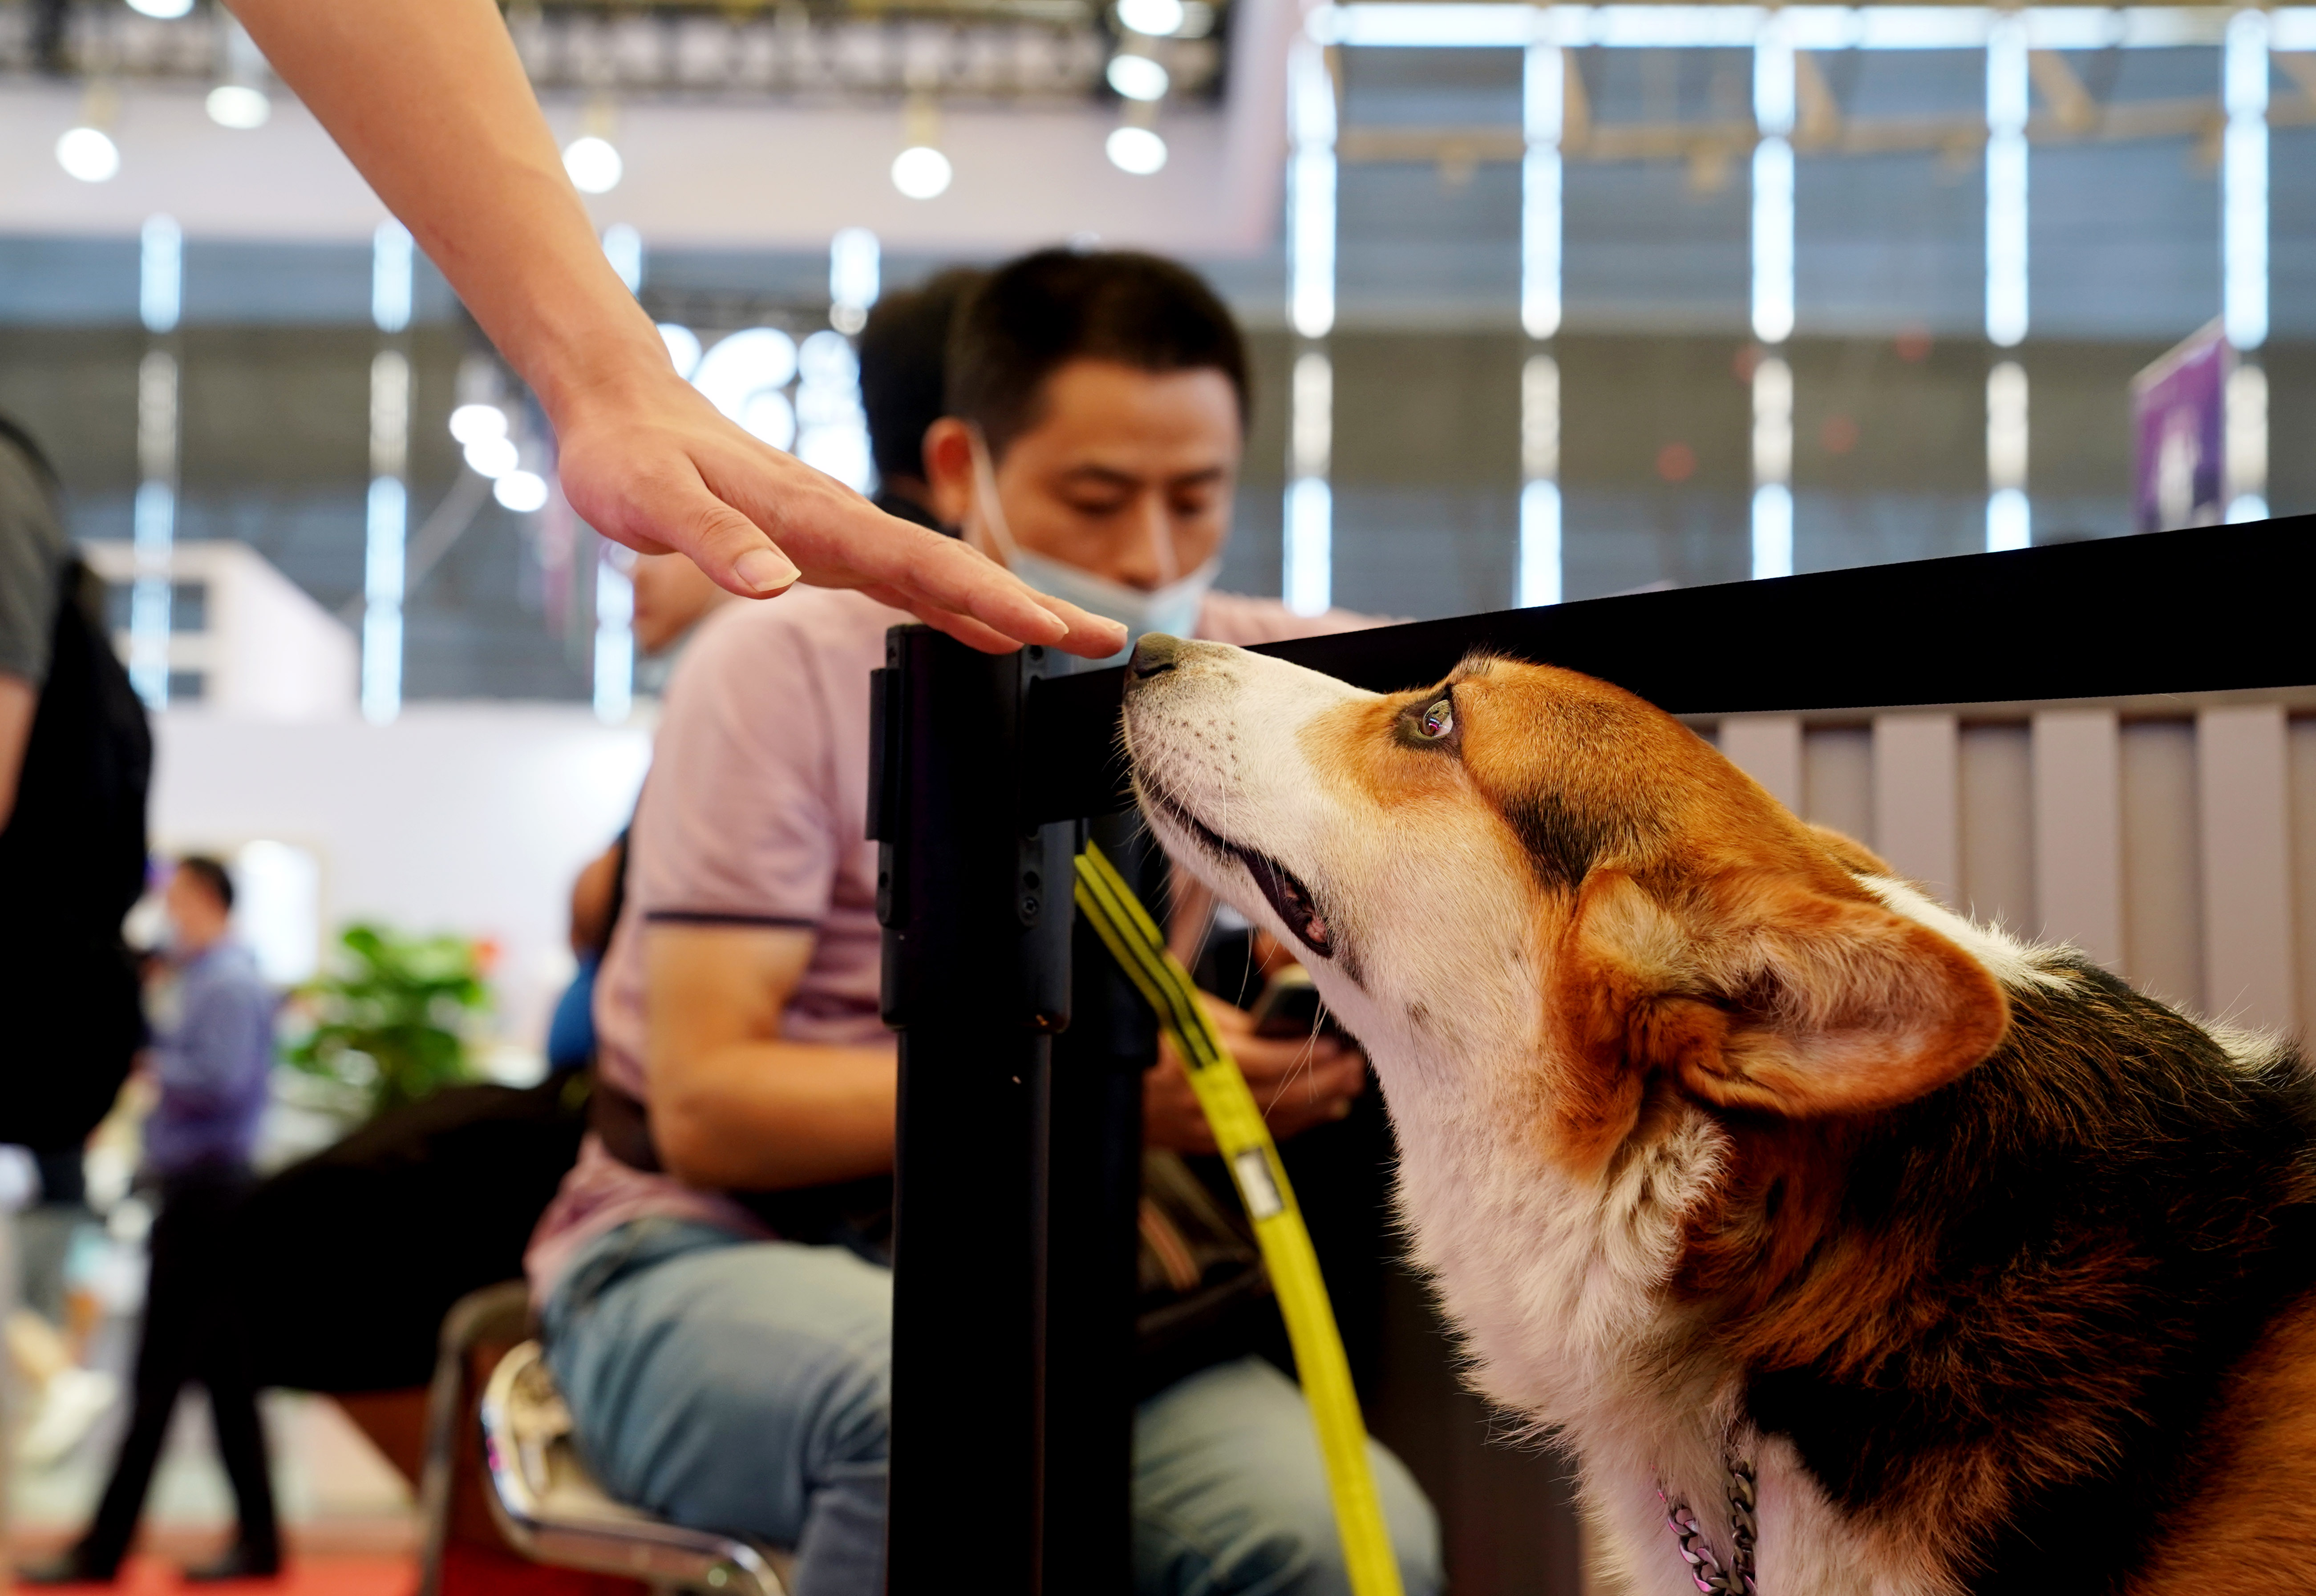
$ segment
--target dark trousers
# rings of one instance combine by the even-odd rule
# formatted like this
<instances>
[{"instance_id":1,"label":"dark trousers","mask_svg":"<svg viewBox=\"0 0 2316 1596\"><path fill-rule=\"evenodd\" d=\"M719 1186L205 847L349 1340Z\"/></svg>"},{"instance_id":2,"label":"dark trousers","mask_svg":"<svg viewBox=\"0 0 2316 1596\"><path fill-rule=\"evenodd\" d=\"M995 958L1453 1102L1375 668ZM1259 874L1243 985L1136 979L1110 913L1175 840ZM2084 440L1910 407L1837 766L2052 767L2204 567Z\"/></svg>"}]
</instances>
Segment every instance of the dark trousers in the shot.
<instances>
[{"instance_id":1,"label":"dark trousers","mask_svg":"<svg viewBox=\"0 0 2316 1596\"><path fill-rule=\"evenodd\" d=\"M585 1081L565 1077L521 1091L493 1086L456 1086L377 1118L332 1148L252 1185L246 1175L206 1172L167 1184L151 1239L152 1275L133 1388L134 1414L96 1518L82 1544L87 1560L117 1561L132 1538L174 1405L189 1380L208 1388L224 1463L237 1499L244 1546L270 1549L277 1531L254 1394L263 1386L353 1393L423 1386L432 1375L441 1318L464 1293L519 1275L529 1234L575 1157L584 1126Z\"/></svg>"},{"instance_id":2,"label":"dark trousers","mask_svg":"<svg viewBox=\"0 0 2316 1596\"><path fill-rule=\"evenodd\" d=\"M94 1521L80 1545L84 1562L115 1565L129 1548L177 1398L187 1383L199 1382L209 1393L218 1447L236 1498L242 1546L270 1555L278 1551L278 1525L245 1337L233 1332L231 1234L234 1219L254 1184L246 1169L207 1166L165 1178L150 1242L151 1272L132 1386L132 1417Z\"/></svg>"}]
</instances>

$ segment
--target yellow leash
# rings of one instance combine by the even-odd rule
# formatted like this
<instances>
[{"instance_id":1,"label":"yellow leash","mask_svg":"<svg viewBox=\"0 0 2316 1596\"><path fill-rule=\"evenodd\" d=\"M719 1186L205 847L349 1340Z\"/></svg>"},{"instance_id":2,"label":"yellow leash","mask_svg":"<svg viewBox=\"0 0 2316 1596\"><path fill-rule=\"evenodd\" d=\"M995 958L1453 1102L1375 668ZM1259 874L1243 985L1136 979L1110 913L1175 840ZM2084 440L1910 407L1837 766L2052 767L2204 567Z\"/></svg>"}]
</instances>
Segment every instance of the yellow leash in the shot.
<instances>
[{"instance_id":1,"label":"yellow leash","mask_svg":"<svg viewBox=\"0 0 2316 1596\"><path fill-rule=\"evenodd\" d=\"M1251 1219L1282 1312L1323 1460L1354 1596L1401 1596L1402 1585L1366 1450L1367 1435L1345 1353L1312 1244L1277 1150L1252 1093L1196 997L1191 977L1167 951L1163 936L1116 868L1091 844L1076 859L1075 902L1182 1052L1189 1077Z\"/></svg>"}]
</instances>

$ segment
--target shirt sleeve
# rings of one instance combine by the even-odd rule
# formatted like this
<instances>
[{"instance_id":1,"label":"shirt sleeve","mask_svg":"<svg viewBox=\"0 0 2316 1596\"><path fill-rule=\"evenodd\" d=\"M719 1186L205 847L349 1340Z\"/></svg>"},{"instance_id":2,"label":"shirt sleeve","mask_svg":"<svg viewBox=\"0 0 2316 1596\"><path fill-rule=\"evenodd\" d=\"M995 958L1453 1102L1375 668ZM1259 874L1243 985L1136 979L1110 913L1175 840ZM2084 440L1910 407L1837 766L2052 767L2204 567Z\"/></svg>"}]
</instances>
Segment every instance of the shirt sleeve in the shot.
<instances>
[{"instance_id":1,"label":"shirt sleeve","mask_svg":"<svg viewBox=\"0 0 2316 1596\"><path fill-rule=\"evenodd\" d=\"M694 642L672 684L655 742L655 763L631 834L630 888L644 922L817 928L827 912L847 831L835 810L830 712L814 666L809 638L779 610L753 607L732 613Z\"/></svg>"},{"instance_id":2,"label":"shirt sleeve","mask_svg":"<svg viewBox=\"0 0 2316 1596\"><path fill-rule=\"evenodd\" d=\"M45 482L20 447L0 437L0 672L19 676L39 687L47 678L67 544Z\"/></svg>"}]
</instances>

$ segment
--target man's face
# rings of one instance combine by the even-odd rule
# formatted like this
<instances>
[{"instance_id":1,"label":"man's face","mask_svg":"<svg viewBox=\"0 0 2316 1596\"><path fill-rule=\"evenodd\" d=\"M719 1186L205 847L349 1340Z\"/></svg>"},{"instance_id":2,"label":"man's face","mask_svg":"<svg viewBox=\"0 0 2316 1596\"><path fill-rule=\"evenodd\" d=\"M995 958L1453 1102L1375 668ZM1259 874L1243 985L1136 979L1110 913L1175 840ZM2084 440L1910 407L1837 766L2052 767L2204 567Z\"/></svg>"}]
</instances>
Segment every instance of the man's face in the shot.
<instances>
[{"instance_id":1,"label":"man's face","mask_svg":"<svg viewBox=\"0 0 2316 1596\"><path fill-rule=\"evenodd\" d=\"M646 656L655 655L680 640L690 628L730 595L704 574L686 555L672 554L637 556L632 569L634 607L632 625L637 646Z\"/></svg>"},{"instance_id":2,"label":"man's face","mask_svg":"<svg viewBox=\"0 0 2316 1596\"><path fill-rule=\"evenodd\" d=\"M1203 564L1219 551L1228 533L1232 497L1243 449L1236 393L1225 374L1212 368L1158 374L1109 361L1080 359L1059 367L1043 384L1034 425L1016 437L994 466L996 493L1012 539L1020 547L1144 591L1162 587ZM1003 550L990 541L984 516L975 514L971 438L963 422L946 418L928 435L926 453L938 512L947 522L966 524L975 545L1002 561Z\"/></svg>"},{"instance_id":3,"label":"man's face","mask_svg":"<svg viewBox=\"0 0 2316 1596\"><path fill-rule=\"evenodd\" d=\"M174 870L164 891L164 909L172 928L175 945L190 952L202 950L224 933L228 918L227 910L206 882L187 870Z\"/></svg>"}]
</instances>

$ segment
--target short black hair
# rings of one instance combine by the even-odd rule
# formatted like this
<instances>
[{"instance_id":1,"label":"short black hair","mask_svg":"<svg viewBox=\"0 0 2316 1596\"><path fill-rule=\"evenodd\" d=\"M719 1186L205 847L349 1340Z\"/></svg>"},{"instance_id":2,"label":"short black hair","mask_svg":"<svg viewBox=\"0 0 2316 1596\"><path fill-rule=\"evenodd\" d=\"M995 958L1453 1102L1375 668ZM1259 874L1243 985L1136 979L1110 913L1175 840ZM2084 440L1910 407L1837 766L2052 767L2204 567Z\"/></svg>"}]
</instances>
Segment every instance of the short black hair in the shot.
<instances>
[{"instance_id":1,"label":"short black hair","mask_svg":"<svg viewBox=\"0 0 2316 1596\"><path fill-rule=\"evenodd\" d=\"M189 873L201 883L228 913L233 908L236 895L232 879L225 864L215 857L200 855L190 855L179 859L176 868L179 873Z\"/></svg>"},{"instance_id":2,"label":"short black hair","mask_svg":"<svg viewBox=\"0 0 2316 1596\"><path fill-rule=\"evenodd\" d=\"M928 429L946 412L946 359L952 324L958 306L988 275L979 268L956 267L941 271L918 288L883 297L870 312L858 343L860 381L874 464L881 479L925 477L922 442Z\"/></svg>"},{"instance_id":3,"label":"short black hair","mask_svg":"<svg viewBox=\"0 0 2316 1596\"><path fill-rule=\"evenodd\" d=\"M1243 429L1251 414L1247 354L1242 332L1226 307L1199 277L1174 262L1144 253L1050 250L1021 257L993 271L960 308L950 337L946 412L978 424L994 455L1038 422L1042 384L1056 368L1074 359L1109 360L1154 374L1214 368L1228 377L1236 395Z\"/></svg>"}]
</instances>

